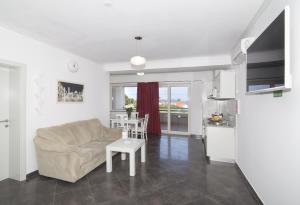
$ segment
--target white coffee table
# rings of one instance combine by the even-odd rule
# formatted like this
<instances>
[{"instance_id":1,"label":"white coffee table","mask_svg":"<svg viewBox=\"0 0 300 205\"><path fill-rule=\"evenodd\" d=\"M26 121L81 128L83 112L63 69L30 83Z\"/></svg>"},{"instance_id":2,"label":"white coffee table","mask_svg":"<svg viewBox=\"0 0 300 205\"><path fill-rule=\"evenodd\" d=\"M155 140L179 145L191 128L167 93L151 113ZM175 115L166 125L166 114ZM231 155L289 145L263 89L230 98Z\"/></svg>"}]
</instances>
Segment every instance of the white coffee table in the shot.
<instances>
[{"instance_id":1,"label":"white coffee table","mask_svg":"<svg viewBox=\"0 0 300 205\"><path fill-rule=\"evenodd\" d=\"M145 140L143 139L134 139L130 138L132 139L120 139L106 146L106 171L108 172L112 172L112 152L121 152L121 159L124 160L126 159L126 153L129 153L129 162L130 166L129 175L131 176L135 176L136 172L135 171L135 152L141 148L141 162L143 163L146 161L145 156Z\"/></svg>"}]
</instances>

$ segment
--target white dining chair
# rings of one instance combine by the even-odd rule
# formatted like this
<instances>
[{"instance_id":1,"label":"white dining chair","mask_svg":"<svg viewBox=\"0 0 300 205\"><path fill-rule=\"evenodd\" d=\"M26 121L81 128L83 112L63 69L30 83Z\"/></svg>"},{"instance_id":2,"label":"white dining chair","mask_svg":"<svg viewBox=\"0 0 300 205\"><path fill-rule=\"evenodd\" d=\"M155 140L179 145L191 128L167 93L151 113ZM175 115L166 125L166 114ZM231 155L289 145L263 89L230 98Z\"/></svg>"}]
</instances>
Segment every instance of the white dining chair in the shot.
<instances>
[{"instance_id":1,"label":"white dining chair","mask_svg":"<svg viewBox=\"0 0 300 205\"><path fill-rule=\"evenodd\" d=\"M115 118L122 117L127 117L129 116L125 113L121 113L114 115L117 117Z\"/></svg>"},{"instance_id":2,"label":"white dining chair","mask_svg":"<svg viewBox=\"0 0 300 205\"><path fill-rule=\"evenodd\" d=\"M139 112L132 112L131 115L131 119L134 120L138 120L139 118ZM133 129L131 130L135 129L135 126L131 124L130 127L130 129Z\"/></svg>"},{"instance_id":3,"label":"white dining chair","mask_svg":"<svg viewBox=\"0 0 300 205\"><path fill-rule=\"evenodd\" d=\"M131 115L131 119L138 119L139 117L139 112L132 112Z\"/></svg>"},{"instance_id":4,"label":"white dining chair","mask_svg":"<svg viewBox=\"0 0 300 205\"><path fill-rule=\"evenodd\" d=\"M128 129L128 125L129 124L125 125L125 121L129 119L128 118L127 114L116 114L117 128L124 128L126 125Z\"/></svg>"},{"instance_id":5,"label":"white dining chair","mask_svg":"<svg viewBox=\"0 0 300 205\"><path fill-rule=\"evenodd\" d=\"M145 115L144 124L144 134L143 134L147 141L148 138L147 135L147 130L149 118L149 114L147 114Z\"/></svg>"},{"instance_id":6,"label":"white dining chair","mask_svg":"<svg viewBox=\"0 0 300 205\"><path fill-rule=\"evenodd\" d=\"M149 118L149 114L146 114L145 117L141 123L141 124L142 125L138 126L137 131L137 135L139 135L139 133L142 139L146 139L147 141L147 129ZM131 130L133 134L135 134L135 130L133 129Z\"/></svg>"}]
</instances>

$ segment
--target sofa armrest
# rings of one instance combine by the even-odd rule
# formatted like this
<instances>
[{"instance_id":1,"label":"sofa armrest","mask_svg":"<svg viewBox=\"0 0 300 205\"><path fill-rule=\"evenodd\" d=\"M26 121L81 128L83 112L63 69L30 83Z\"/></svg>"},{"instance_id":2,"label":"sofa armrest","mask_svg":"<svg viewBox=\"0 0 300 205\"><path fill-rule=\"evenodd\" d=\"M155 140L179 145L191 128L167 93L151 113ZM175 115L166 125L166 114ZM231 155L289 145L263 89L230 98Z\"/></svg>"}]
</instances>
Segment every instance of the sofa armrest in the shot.
<instances>
[{"instance_id":1,"label":"sofa armrest","mask_svg":"<svg viewBox=\"0 0 300 205\"><path fill-rule=\"evenodd\" d=\"M103 136L104 138L108 138L114 140L120 139L122 136L122 129L116 128L111 128L103 127Z\"/></svg>"},{"instance_id":2,"label":"sofa armrest","mask_svg":"<svg viewBox=\"0 0 300 205\"><path fill-rule=\"evenodd\" d=\"M37 158L39 174L49 177L51 177L71 182L75 182L84 175L83 171L80 166L80 158L77 152L65 152L45 151L38 148L36 149L37 153Z\"/></svg>"}]
</instances>

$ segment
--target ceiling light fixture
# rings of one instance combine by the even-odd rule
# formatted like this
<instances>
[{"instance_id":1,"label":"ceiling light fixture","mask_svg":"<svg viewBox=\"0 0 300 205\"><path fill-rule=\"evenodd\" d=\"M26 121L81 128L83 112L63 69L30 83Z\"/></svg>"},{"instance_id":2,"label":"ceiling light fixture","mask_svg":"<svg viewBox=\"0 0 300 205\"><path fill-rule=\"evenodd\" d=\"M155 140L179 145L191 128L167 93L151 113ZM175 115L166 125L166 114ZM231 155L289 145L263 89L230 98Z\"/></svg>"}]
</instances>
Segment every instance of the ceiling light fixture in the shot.
<instances>
[{"instance_id":1,"label":"ceiling light fixture","mask_svg":"<svg viewBox=\"0 0 300 205\"><path fill-rule=\"evenodd\" d=\"M137 75L140 76L144 76L145 73L143 72L137 72Z\"/></svg>"},{"instance_id":2,"label":"ceiling light fixture","mask_svg":"<svg viewBox=\"0 0 300 205\"><path fill-rule=\"evenodd\" d=\"M132 66L136 68L140 68L139 69L144 67L146 63L146 58L139 55L138 54L138 42L142 40L143 38L141 36L137 36L134 38L136 41L136 56L133 56L130 60Z\"/></svg>"}]
</instances>

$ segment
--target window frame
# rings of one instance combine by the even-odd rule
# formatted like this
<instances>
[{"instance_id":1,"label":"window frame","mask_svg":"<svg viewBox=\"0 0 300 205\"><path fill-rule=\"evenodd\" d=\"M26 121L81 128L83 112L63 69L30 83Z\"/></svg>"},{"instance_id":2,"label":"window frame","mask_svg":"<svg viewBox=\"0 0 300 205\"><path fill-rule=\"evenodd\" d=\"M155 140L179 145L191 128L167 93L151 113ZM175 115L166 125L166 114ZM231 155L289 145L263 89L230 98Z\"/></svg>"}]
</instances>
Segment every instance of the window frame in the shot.
<instances>
[{"instance_id":1,"label":"window frame","mask_svg":"<svg viewBox=\"0 0 300 205\"><path fill-rule=\"evenodd\" d=\"M125 112L124 106L123 109L113 109L112 104L113 98L112 93L113 87L122 87L125 91L125 87L137 87L137 83L111 83L110 86L110 112ZM125 98L125 95L124 96Z\"/></svg>"}]
</instances>

